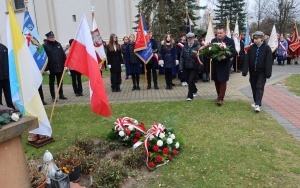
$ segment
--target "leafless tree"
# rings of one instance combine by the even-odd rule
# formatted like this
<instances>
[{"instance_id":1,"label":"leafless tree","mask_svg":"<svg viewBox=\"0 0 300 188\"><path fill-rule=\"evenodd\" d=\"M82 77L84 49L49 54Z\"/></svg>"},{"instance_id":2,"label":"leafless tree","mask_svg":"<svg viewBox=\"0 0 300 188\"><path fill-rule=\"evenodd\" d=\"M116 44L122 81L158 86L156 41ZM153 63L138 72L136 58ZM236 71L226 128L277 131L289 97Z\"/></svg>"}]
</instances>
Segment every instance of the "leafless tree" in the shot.
<instances>
[{"instance_id":1,"label":"leafless tree","mask_svg":"<svg viewBox=\"0 0 300 188\"><path fill-rule=\"evenodd\" d=\"M260 30L260 24L262 21L262 20L266 18L267 10L267 8L268 0L255 0L255 3L253 7L254 13L254 17L256 20L257 26L257 30Z\"/></svg>"}]
</instances>

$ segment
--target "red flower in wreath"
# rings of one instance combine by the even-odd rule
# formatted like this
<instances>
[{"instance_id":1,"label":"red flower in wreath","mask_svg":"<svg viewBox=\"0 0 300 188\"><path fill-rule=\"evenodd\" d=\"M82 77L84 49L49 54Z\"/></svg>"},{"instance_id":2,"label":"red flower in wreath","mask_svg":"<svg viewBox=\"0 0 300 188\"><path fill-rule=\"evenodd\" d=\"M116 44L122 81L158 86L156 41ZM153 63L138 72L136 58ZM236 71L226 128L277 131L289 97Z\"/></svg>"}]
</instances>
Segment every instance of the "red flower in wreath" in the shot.
<instances>
[{"instance_id":1,"label":"red flower in wreath","mask_svg":"<svg viewBox=\"0 0 300 188\"><path fill-rule=\"evenodd\" d=\"M155 167L155 163L152 161L148 163L148 165L150 168L154 168Z\"/></svg>"},{"instance_id":2,"label":"red flower in wreath","mask_svg":"<svg viewBox=\"0 0 300 188\"><path fill-rule=\"evenodd\" d=\"M130 135L131 131L128 129L124 132L128 135Z\"/></svg>"},{"instance_id":3,"label":"red flower in wreath","mask_svg":"<svg viewBox=\"0 0 300 188\"><path fill-rule=\"evenodd\" d=\"M134 138L133 141L133 143L135 143L139 141L139 139L138 138Z\"/></svg>"},{"instance_id":4,"label":"red flower in wreath","mask_svg":"<svg viewBox=\"0 0 300 188\"><path fill-rule=\"evenodd\" d=\"M177 155L178 153L178 152L175 148L172 152L173 155Z\"/></svg>"},{"instance_id":5,"label":"red flower in wreath","mask_svg":"<svg viewBox=\"0 0 300 188\"><path fill-rule=\"evenodd\" d=\"M163 147L163 153L165 154L169 154L169 149L165 147L164 149Z\"/></svg>"},{"instance_id":6,"label":"red flower in wreath","mask_svg":"<svg viewBox=\"0 0 300 188\"><path fill-rule=\"evenodd\" d=\"M156 153L159 149L159 146L158 145L154 145L156 146L153 146L153 149Z\"/></svg>"},{"instance_id":7,"label":"red flower in wreath","mask_svg":"<svg viewBox=\"0 0 300 188\"><path fill-rule=\"evenodd\" d=\"M161 163L163 159L164 158L160 155L159 154L156 158L156 161L159 163Z\"/></svg>"},{"instance_id":8,"label":"red flower in wreath","mask_svg":"<svg viewBox=\"0 0 300 188\"><path fill-rule=\"evenodd\" d=\"M167 160L172 161L172 157L170 155L169 157L168 155Z\"/></svg>"},{"instance_id":9,"label":"red flower in wreath","mask_svg":"<svg viewBox=\"0 0 300 188\"><path fill-rule=\"evenodd\" d=\"M142 137L141 136L141 133L140 132L136 132L135 136L138 138Z\"/></svg>"}]
</instances>

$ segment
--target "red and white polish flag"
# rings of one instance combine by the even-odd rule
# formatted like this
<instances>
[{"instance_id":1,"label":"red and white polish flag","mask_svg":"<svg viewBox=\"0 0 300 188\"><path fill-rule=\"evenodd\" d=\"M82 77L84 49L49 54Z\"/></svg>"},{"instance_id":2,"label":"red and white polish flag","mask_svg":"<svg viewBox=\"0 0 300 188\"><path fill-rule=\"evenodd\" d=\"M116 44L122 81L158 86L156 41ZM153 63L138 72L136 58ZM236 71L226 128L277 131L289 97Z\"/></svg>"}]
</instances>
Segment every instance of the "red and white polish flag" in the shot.
<instances>
[{"instance_id":1,"label":"red and white polish flag","mask_svg":"<svg viewBox=\"0 0 300 188\"><path fill-rule=\"evenodd\" d=\"M105 89L102 78L99 71L97 59L95 50L89 27L85 15L83 15L78 29L65 64L65 66L77 71L84 75L85 75L89 78L90 96L91 108L93 112L99 115L106 116L111 116L111 111Z\"/></svg>"}]
</instances>

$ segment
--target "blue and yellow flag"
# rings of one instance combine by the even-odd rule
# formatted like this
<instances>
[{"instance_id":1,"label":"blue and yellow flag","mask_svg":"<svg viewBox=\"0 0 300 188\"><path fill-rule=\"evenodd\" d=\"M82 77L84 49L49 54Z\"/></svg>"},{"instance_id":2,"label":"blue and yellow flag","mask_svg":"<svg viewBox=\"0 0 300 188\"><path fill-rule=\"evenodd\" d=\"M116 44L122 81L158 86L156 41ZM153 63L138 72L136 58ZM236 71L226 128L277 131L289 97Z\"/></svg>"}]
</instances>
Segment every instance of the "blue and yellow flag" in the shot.
<instances>
[{"instance_id":1,"label":"blue and yellow flag","mask_svg":"<svg viewBox=\"0 0 300 188\"><path fill-rule=\"evenodd\" d=\"M47 56L45 51L43 47L44 46L39 43L40 38L38 34L37 30L34 24L28 11L25 11L24 16L23 35L25 36L26 42L36 63L38 66L39 70L44 71L45 68L47 64Z\"/></svg>"},{"instance_id":2,"label":"blue and yellow flag","mask_svg":"<svg viewBox=\"0 0 300 188\"><path fill-rule=\"evenodd\" d=\"M18 106L23 115L37 117L39 122L39 126L37 129L30 131L30 133L51 136L52 130L46 113L39 94L38 89L42 82L42 76L40 71L30 51L15 17L11 2L8 2L8 9L9 15L7 29L8 33L7 34L8 38L7 39L8 43L9 59L10 78L12 98L14 103Z\"/></svg>"}]
</instances>

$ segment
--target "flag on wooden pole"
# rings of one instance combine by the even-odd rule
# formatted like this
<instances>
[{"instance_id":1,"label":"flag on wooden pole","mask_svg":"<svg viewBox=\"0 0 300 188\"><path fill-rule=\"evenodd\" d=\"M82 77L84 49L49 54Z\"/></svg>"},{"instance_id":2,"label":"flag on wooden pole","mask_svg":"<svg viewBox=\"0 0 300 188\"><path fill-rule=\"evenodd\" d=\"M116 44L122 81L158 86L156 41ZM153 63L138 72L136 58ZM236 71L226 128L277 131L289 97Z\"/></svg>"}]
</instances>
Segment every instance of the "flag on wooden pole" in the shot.
<instances>
[{"instance_id":1,"label":"flag on wooden pole","mask_svg":"<svg viewBox=\"0 0 300 188\"><path fill-rule=\"evenodd\" d=\"M278 47L278 39L275 25L273 25L273 26L270 37L268 43L268 44L270 47L273 53Z\"/></svg>"}]
</instances>

